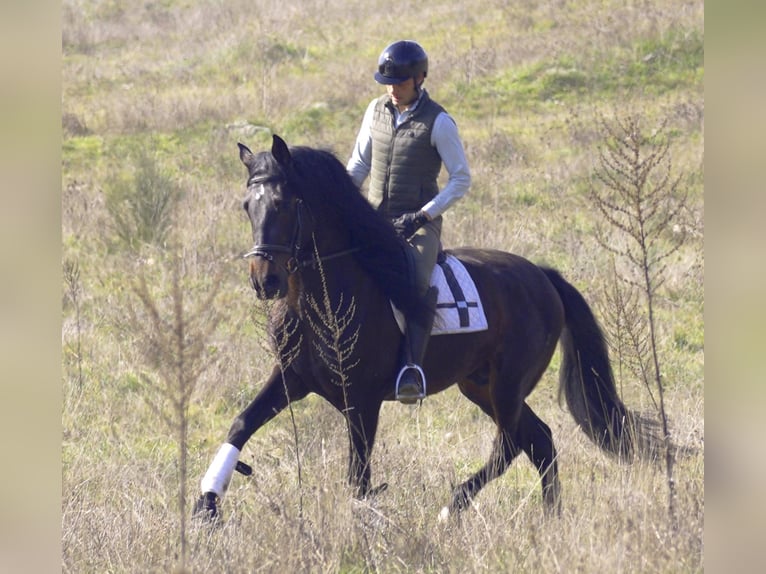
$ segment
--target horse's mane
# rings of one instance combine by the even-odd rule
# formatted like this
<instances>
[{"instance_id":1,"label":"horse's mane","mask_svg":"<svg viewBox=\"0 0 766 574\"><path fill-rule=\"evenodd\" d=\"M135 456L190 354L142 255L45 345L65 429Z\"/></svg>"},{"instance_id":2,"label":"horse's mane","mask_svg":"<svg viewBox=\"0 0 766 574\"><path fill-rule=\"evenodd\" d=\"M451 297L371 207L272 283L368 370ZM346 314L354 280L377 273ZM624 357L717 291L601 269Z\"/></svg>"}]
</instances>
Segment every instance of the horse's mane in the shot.
<instances>
[{"instance_id":1,"label":"horse's mane","mask_svg":"<svg viewBox=\"0 0 766 574\"><path fill-rule=\"evenodd\" d=\"M324 222L336 222L348 232L350 247L362 247L354 255L356 262L370 275L386 296L390 298L400 310L409 315L417 314L422 308L409 266L406 242L396 234L392 224L372 207L348 174L345 167L331 151L297 146L290 148L294 168L301 182L303 200L315 218Z\"/></svg>"}]
</instances>

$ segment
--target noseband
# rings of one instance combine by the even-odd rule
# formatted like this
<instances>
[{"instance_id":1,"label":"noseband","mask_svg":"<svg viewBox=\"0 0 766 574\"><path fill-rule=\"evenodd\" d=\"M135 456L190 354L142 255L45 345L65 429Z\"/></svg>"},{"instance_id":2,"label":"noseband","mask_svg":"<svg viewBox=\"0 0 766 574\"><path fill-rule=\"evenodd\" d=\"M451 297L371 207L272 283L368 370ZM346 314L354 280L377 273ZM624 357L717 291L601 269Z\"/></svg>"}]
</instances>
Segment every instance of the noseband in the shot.
<instances>
[{"instance_id":1,"label":"noseband","mask_svg":"<svg viewBox=\"0 0 766 574\"><path fill-rule=\"evenodd\" d=\"M305 267L312 266L315 270L318 263L360 251L361 247L354 247L324 256L312 255L306 259L300 259L300 252L302 248L301 239L303 228L303 200L297 199L296 219L292 242L290 245L268 244L256 244L241 257L245 259L260 257L270 262L274 262L274 253L283 253L291 255L284 266L287 272L292 274Z\"/></svg>"},{"instance_id":2,"label":"noseband","mask_svg":"<svg viewBox=\"0 0 766 574\"><path fill-rule=\"evenodd\" d=\"M291 245L270 244L266 243L260 244L256 243L251 249L241 257L248 259L254 257L260 257L265 259L270 262L274 262L274 253L285 253L291 255L285 266L288 272L292 274L299 268L299 259L298 257L301 247L300 243L303 225L302 216L303 200L298 199L296 205L296 218Z\"/></svg>"}]
</instances>

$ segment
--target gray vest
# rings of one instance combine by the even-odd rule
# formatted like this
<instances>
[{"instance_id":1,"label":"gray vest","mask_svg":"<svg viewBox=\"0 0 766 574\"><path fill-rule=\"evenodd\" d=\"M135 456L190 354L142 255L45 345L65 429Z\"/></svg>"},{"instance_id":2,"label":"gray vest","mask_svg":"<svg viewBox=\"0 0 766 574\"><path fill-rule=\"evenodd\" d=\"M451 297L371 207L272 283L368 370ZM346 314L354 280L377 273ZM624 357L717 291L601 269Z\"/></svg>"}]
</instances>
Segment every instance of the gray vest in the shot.
<instances>
[{"instance_id":1,"label":"gray vest","mask_svg":"<svg viewBox=\"0 0 766 574\"><path fill-rule=\"evenodd\" d=\"M439 193L437 180L442 164L441 159L436 150L431 144L431 133L436 118L444 109L438 104L432 101L426 92L411 117L395 129L393 106L388 95L378 98L372 124L372 162L370 175L369 202L387 217L396 217L405 212L418 210Z\"/></svg>"}]
</instances>

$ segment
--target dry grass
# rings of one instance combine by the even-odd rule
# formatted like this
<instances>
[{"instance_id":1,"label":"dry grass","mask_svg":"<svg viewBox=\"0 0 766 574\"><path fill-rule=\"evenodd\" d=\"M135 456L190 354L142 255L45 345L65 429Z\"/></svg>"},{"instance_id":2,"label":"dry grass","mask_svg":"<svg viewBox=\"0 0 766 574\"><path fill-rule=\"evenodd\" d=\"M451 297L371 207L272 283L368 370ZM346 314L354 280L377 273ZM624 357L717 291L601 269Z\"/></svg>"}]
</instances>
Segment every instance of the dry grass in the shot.
<instances>
[{"instance_id":1,"label":"dry grass","mask_svg":"<svg viewBox=\"0 0 766 574\"><path fill-rule=\"evenodd\" d=\"M241 455L255 469L252 477L235 476L222 508L226 520L218 530L194 529L189 533L189 570L199 572L699 572L703 570L704 457L703 188L704 107L701 50L703 2L682 0L546 2L486 0L471 3L433 2L405 21L388 4L309 0L291 3L198 1L127 2L66 0L63 4L63 126L62 235L65 266L79 271L62 287L63 409L62 569L66 572L155 572L172 570L181 562L176 501L180 477L175 438L146 404L157 392L140 381L141 359L133 342L140 332L126 320L128 307L137 305L129 285L140 265L163 292L163 248L126 250L111 232L106 198L109 182L135 176L135 150L148 150L157 167L183 190L172 231L182 244L183 280L190 305L205 298L211 277L221 277L220 294L210 310L221 320L205 351L211 366L200 376L189 409L188 489L193 492L233 418L253 398L270 367L242 262L235 258L249 243L249 225L239 207L244 181L235 142L263 148L272 128L292 143L329 147L346 158L366 103L378 93L370 74L380 48L395 37L416 37L432 56L429 90L457 118L475 178L471 193L446 216L444 243L498 247L559 268L599 311L606 303L603 293L610 261L595 239L596 215L586 201L600 139L596 117L627 111L642 116L646 130L668 118L674 168L690 198L682 223L690 239L669 264L668 280L657 300L658 339L666 384L665 400L674 441L690 449L676 464L678 529L669 527L664 469L641 464L621 466L597 452L554 399L558 356L529 401L551 428L559 452L564 504L561 518L543 518L538 474L524 457L478 495L475 507L444 525L436 519L452 488L485 462L494 430L488 419L452 389L415 408L385 404L373 459L373 482L390 484L374 501L354 501L345 483L347 444L341 416L315 396L294 405L298 442L286 412L256 434ZM654 412L652 397L626 370L618 384L629 407ZM295 450L303 464L299 492Z\"/></svg>"},{"instance_id":2,"label":"dry grass","mask_svg":"<svg viewBox=\"0 0 766 574\"><path fill-rule=\"evenodd\" d=\"M339 414L318 401L303 408L297 419L303 470L303 494L297 491L291 430L276 422L247 446L241 457L255 466L252 478L235 477L223 508L226 520L220 529L197 528L190 533L190 564L194 571L281 572L483 572L487 571L642 572L694 572L702 570L703 469L701 453L682 460L678 466L678 532L668 526L663 470L643 465L621 467L600 455L578 432L564 413L550 408L541 416L551 422L559 449L565 500L561 518L544 518L536 471L523 459L481 493L474 508L445 525L436 520L439 508L447 502L450 487L481 463L494 430L453 392L429 399L420 410L388 405L384 408L380 437L373 460L377 480L389 482L389 489L373 501L354 501L344 483L346 443ZM178 561L171 488L177 479L170 445L158 442L143 455L133 456L131 447L114 445L98 472L90 476L83 464L71 464L64 504L66 567L72 571L167 571ZM192 476L200 476L208 461L200 447L192 459ZM699 425L701 411L688 412L689 426Z\"/></svg>"}]
</instances>

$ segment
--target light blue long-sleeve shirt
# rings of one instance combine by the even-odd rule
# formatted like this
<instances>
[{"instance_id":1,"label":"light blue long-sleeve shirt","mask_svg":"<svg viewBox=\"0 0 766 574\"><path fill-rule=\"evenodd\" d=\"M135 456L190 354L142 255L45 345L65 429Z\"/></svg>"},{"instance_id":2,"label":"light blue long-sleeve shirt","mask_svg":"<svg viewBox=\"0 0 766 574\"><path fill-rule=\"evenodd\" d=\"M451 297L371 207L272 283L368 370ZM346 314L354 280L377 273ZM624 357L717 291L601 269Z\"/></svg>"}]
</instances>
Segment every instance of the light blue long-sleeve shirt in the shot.
<instances>
[{"instance_id":1,"label":"light blue long-sleeve shirt","mask_svg":"<svg viewBox=\"0 0 766 574\"><path fill-rule=\"evenodd\" d=\"M436 118L431 134L431 145L435 147L449 176L445 186L436 196L421 208L432 219L442 214L454 203L466 194L470 187L471 177L462 142L456 124L450 115L442 111ZM371 127L377 97L368 105L350 158L345 168L357 186L361 186L370 173L372 148ZM416 105L400 114L395 108L395 118L397 126L406 120L410 113L416 109Z\"/></svg>"}]
</instances>

